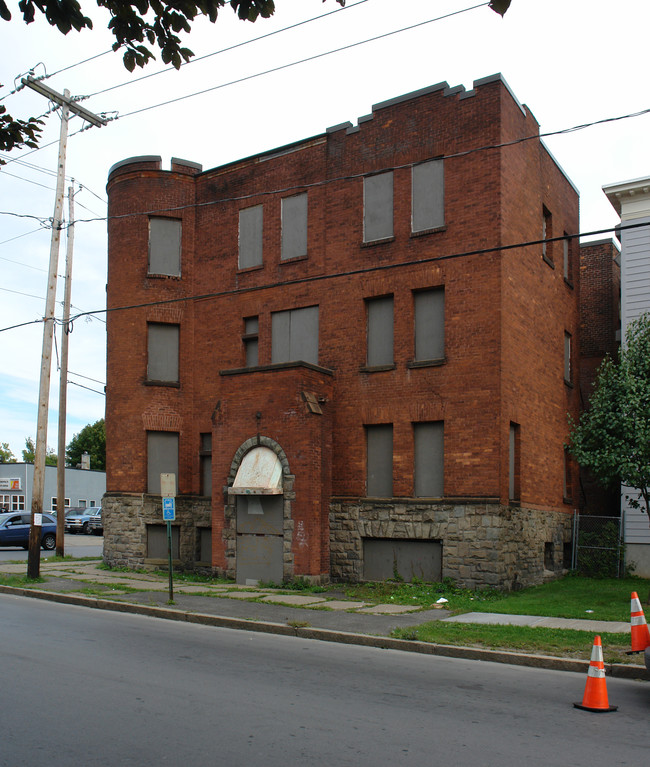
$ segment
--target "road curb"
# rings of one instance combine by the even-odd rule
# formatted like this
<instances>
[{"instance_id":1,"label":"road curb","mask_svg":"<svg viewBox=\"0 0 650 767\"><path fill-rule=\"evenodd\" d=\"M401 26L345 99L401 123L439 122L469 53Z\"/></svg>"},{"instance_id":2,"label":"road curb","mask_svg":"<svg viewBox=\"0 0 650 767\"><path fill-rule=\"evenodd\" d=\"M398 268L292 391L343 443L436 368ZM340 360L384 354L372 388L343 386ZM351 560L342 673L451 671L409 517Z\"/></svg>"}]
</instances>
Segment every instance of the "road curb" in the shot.
<instances>
[{"instance_id":1,"label":"road curb","mask_svg":"<svg viewBox=\"0 0 650 767\"><path fill-rule=\"evenodd\" d=\"M471 660L476 660L553 670L586 673L589 667L589 661L449 645L445 645L373 635L360 634L303 626L298 626L199 613L158 606L136 604L70 594L2 585L0 583L0 593L33 598L79 606L223 628L251 631L338 643ZM643 665L606 664L606 673L611 677L650 681L650 675Z\"/></svg>"}]
</instances>

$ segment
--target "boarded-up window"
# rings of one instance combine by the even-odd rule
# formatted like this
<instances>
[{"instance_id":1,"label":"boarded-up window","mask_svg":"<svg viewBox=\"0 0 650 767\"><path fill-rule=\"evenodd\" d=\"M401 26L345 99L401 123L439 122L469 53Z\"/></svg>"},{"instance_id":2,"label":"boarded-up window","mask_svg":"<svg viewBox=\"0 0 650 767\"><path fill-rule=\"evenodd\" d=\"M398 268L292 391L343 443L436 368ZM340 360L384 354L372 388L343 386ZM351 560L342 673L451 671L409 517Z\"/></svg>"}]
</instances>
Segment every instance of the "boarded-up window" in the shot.
<instances>
[{"instance_id":1,"label":"boarded-up window","mask_svg":"<svg viewBox=\"0 0 650 767\"><path fill-rule=\"evenodd\" d=\"M148 358L147 377L148 381L175 383L179 382L179 325L170 324L148 323Z\"/></svg>"},{"instance_id":2,"label":"boarded-up window","mask_svg":"<svg viewBox=\"0 0 650 767\"><path fill-rule=\"evenodd\" d=\"M382 424L366 426L367 456L367 486L366 493L368 497L392 497L393 493L393 424Z\"/></svg>"},{"instance_id":3,"label":"boarded-up window","mask_svg":"<svg viewBox=\"0 0 650 767\"><path fill-rule=\"evenodd\" d=\"M393 171L364 178L364 242L370 242L394 236L393 235Z\"/></svg>"},{"instance_id":4,"label":"boarded-up window","mask_svg":"<svg viewBox=\"0 0 650 767\"><path fill-rule=\"evenodd\" d=\"M509 429L509 499L516 501L520 500L520 425L511 422Z\"/></svg>"},{"instance_id":5,"label":"boarded-up window","mask_svg":"<svg viewBox=\"0 0 650 767\"><path fill-rule=\"evenodd\" d=\"M161 494L160 473L172 473L176 475L176 485L178 489L178 469L179 435L174 432L167 432L149 431L147 435L147 452L148 486L147 492L151 494Z\"/></svg>"},{"instance_id":6,"label":"boarded-up window","mask_svg":"<svg viewBox=\"0 0 650 767\"><path fill-rule=\"evenodd\" d=\"M212 528L200 527L202 528L198 528L199 538L199 562L211 563L212 559Z\"/></svg>"},{"instance_id":7,"label":"boarded-up window","mask_svg":"<svg viewBox=\"0 0 650 767\"><path fill-rule=\"evenodd\" d=\"M250 317L244 319L244 333L242 338L245 352L245 363L246 367L253 367L259 365L259 356L258 352L259 346L258 340L259 324L258 317Z\"/></svg>"},{"instance_id":8,"label":"boarded-up window","mask_svg":"<svg viewBox=\"0 0 650 767\"><path fill-rule=\"evenodd\" d=\"M318 365L319 306L309 307L278 312L272 314L272 363L279 363L295 361L302 361Z\"/></svg>"},{"instance_id":9,"label":"boarded-up window","mask_svg":"<svg viewBox=\"0 0 650 767\"><path fill-rule=\"evenodd\" d=\"M307 231L308 209L308 197L307 192L282 199L281 208L282 232L281 260L296 258L307 255Z\"/></svg>"},{"instance_id":10,"label":"boarded-up window","mask_svg":"<svg viewBox=\"0 0 650 767\"><path fill-rule=\"evenodd\" d=\"M263 205L257 205L239 211L239 269L263 265Z\"/></svg>"},{"instance_id":11,"label":"boarded-up window","mask_svg":"<svg viewBox=\"0 0 650 767\"><path fill-rule=\"evenodd\" d=\"M211 496L212 492L212 433L201 433L200 438L200 477L201 487L200 491L202 496Z\"/></svg>"},{"instance_id":12,"label":"boarded-up window","mask_svg":"<svg viewBox=\"0 0 650 767\"><path fill-rule=\"evenodd\" d=\"M444 206L444 169L443 160L434 160L413 166L412 173L412 229L414 233L442 227L445 223Z\"/></svg>"},{"instance_id":13,"label":"boarded-up window","mask_svg":"<svg viewBox=\"0 0 650 767\"><path fill-rule=\"evenodd\" d=\"M445 309L445 295L444 286L429 290L414 292L415 334L415 357L416 361L444 359L445 354L445 325L444 321Z\"/></svg>"},{"instance_id":14,"label":"boarded-up window","mask_svg":"<svg viewBox=\"0 0 650 767\"><path fill-rule=\"evenodd\" d=\"M151 559L168 559L168 549L167 526L163 524L158 525L149 523L146 527L147 531L147 557ZM171 539L172 559L179 559L179 528L176 526L171 526Z\"/></svg>"},{"instance_id":15,"label":"boarded-up window","mask_svg":"<svg viewBox=\"0 0 650 767\"><path fill-rule=\"evenodd\" d=\"M442 497L444 493L444 422L414 423L414 453L415 497Z\"/></svg>"},{"instance_id":16,"label":"boarded-up window","mask_svg":"<svg viewBox=\"0 0 650 767\"><path fill-rule=\"evenodd\" d=\"M394 339L393 320L393 296L388 296L379 298L370 299L366 301L367 311L367 366L373 366L392 365L394 361L393 350Z\"/></svg>"},{"instance_id":17,"label":"boarded-up window","mask_svg":"<svg viewBox=\"0 0 650 767\"><path fill-rule=\"evenodd\" d=\"M565 331L564 336L564 381L571 384L572 378L571 355L571 334Z\"/></svg>"},{"instance_id":18,"label":"boarded-up window","mask_svg":"<svg viewBox=\"0 0 650 767\"><path fill-rule=\"evenodd\" d=\"M180 220L168 218L152 217L149 221L149 250L148 273L157 275L180 276L181 272L181 233L182 229Z\"/></svg>"},{"instance_id":19,"label":"boarded-up window","mask_svg":"<svg viewBox=\"0 0 650 767\"><path fill-rule=\"evenodd\" d=\"M380 581L393 579L397 576L405 581L411 581L416 578L427 583L442 581L442 542L433 540L372 539L363 538L363 579L369 581Z\"/></svg>"}]
</instances>

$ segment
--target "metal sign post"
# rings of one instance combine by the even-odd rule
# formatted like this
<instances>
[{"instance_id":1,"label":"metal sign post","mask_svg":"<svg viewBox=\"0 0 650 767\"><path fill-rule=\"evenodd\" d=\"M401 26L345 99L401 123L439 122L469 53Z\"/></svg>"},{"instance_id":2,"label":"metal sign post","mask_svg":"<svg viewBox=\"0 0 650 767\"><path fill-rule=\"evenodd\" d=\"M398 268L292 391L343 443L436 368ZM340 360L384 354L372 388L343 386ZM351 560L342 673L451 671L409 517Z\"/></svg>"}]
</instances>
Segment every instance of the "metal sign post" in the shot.
<instances>
[{"instance_id":1,"label":"metal sign post","mask_svg":"<svg viewBox=\"0 0 650 767\"><path fill-rule=\"evenodd\" d=\"M173 602L173 580L172 557L172 537L171 522L175 520L175 509L176 481L175 474L164 473L160 475L161 477L161 491L163 507L163 520L166 521L167 527L168 559L169 589L169 602Z\"/></svg>"}]
</instances>

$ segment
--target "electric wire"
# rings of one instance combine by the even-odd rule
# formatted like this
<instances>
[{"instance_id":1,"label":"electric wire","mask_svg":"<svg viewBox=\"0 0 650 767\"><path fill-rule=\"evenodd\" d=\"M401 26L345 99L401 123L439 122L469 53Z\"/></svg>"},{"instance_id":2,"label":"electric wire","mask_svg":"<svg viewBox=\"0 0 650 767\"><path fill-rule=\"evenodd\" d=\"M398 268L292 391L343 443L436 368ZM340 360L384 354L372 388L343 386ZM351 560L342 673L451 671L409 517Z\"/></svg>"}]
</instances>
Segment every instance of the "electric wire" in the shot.
<instances>
[{"instance_id":1,"label":"electric wire","mask_svg":"<svg viewBox=\"0 0 650 767\"><path fill-rule=\"evenodd\" d=\"M486 6L489 3L481 3L476 5L404 27L397 30L393 30L370 38L333 49L250 75L225 83L204 89L156 104L145 107L120 115L115 119L121 119L172 104L227 87L238 84L270 74L285 70L298 65L313 61L363 45L383 39L464 13Z\"/></svg>"},{"instance_id":2,"label":"electric wire","mask_svg":"<svg viewBox=\"0 0 650 767\"><path fill-rule=\"evenodd\" d=\"M39 228L32 230L0 242L0 246L1 245L7 244L21 238L35 233L44 231L43 227L39 227ZM4 258L2 259L5 260L10 261L10 259ZM13 262L16 263L21 263L19 262Z\"/></svg>"},{"instance_id":3,"label":"electric wire","mask_svg":"<svg viewBox=\"0 0 650 767\"><path fill-rule=\"evenodd\" d=\"M641 228L650 226L648 222L622 224L592 231L565 234L557 237L529 240L510 244L494 246L406 261L394 262L363 267L329 274L308 276L295 279L193 295L100 309L80 313L70 318L71 323L83 317L116 312L134 310L157 306L188 302L196 302L281 288L290 286L327 281L376 272L381 272L418 266L461 258L492 254L551 243ZM0 329L1 333L24 325L18 325ZM55 324L63 324L63 320L55 319Z\"/></svg>"},{"instance_id":4,"label":"electric wire","mask_svg":"<svg viewBox=\"0 0 650 767\"><path fill-rule=\"evenodd\" d=\"M90 387L85 386L77 382L68 379L67 383L89 391L97 394L101 396L106 396L106 394L107 393L98 391Z\"/></svg>"},{"instance_id":5,"label":"electric wire","mask_svg":"<svg viewBox=\"0 0 650 767\"><path fill-rule=\"evenodd\" d=\"M282 28L201 56L191 58L190 60L182 63L181 67L187 66L224 53L232 51L252 43L258 42L284 32L289 31L322 19L337 13L348 10L368 2L368 0L358 0L358 2L338 8L323 14L296 23ZM99 95L170 72L177 71L175 67L170 66L165 68L100 90L87 95L83 98L90 98Z\"/></svg>"}]
</instances>

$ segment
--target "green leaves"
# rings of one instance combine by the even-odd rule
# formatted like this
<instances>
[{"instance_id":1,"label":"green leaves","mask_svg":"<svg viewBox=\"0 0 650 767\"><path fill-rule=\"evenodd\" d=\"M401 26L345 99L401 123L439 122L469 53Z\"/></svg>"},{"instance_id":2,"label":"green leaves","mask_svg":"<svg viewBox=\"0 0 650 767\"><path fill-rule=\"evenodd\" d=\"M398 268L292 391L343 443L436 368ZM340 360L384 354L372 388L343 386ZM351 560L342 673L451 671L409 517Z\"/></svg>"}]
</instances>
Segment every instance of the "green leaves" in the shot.
<instances>
[{"instance_id":1,"label":"green leaves","mask_svg":"<svg viewBox=\"0 0 650 767\"><path fill-rule=\"evenodd\" d=\"M491 0L489 3L489 7L494 11L503 17L507 11L511 3L511 0Z\"/></svg>"},{"instance_id":2,"label":"green leaves","mask_svg":"<svg viewBox=\"0 0 650 767\"><path fill-rule=\"evenodd\" d=\"M82 429L79 433L74 435L66 449L66 464L70 466L75 466L81 463L83 453L88 452L90 456L90 461L91 469L101 470L105 470L106 462L106 444L105 423L103 418L93 424L89 424Z\"/></svg>"},{"instance_id":3,"label":"green leaves","mask_svg":"<svg viewBox=\"0 0 650 767\"><path fill-rule=\"evenodd\" d=\"M623 484L636 490L629 500L633 507L642 508L650 515L650 314L645 314L628 326L625 346L617 363L606 357L600 367L588 408L582 415L577 425L573 424L568 447L571 453L581 465L590 469L603 485Z\"/></svg>"}]
</instances>

